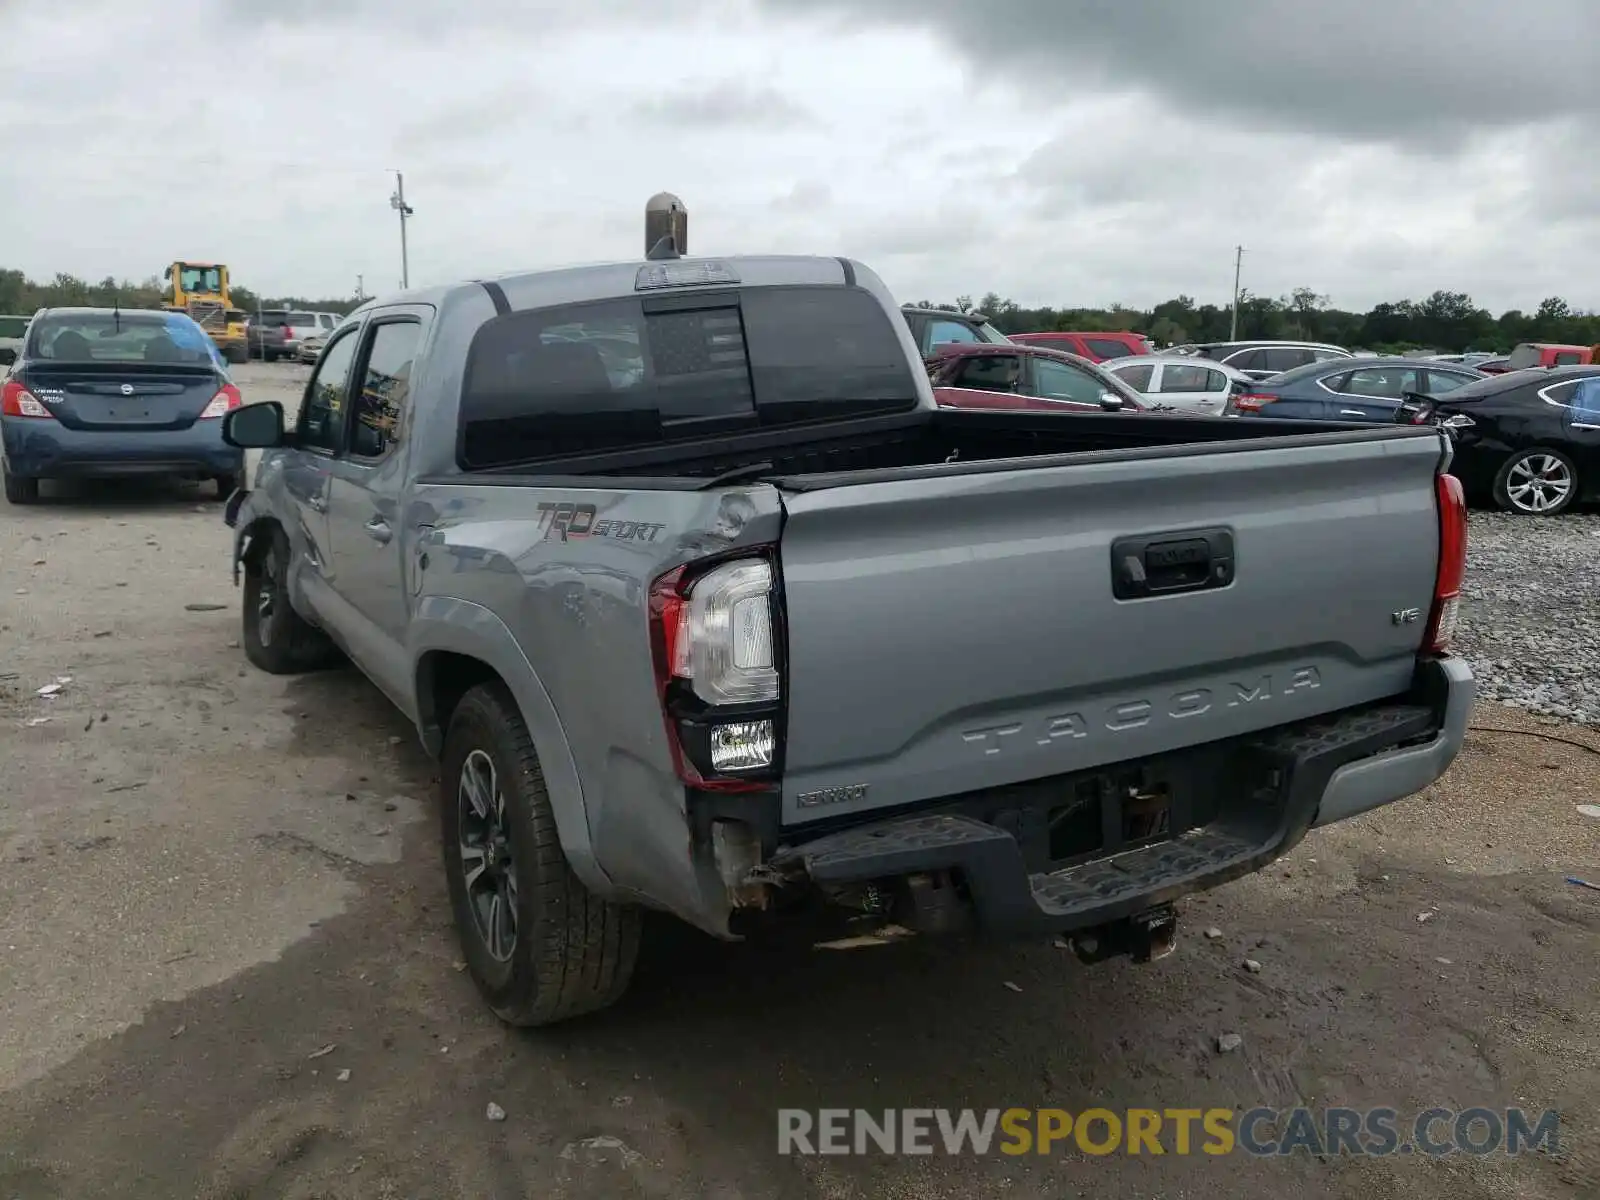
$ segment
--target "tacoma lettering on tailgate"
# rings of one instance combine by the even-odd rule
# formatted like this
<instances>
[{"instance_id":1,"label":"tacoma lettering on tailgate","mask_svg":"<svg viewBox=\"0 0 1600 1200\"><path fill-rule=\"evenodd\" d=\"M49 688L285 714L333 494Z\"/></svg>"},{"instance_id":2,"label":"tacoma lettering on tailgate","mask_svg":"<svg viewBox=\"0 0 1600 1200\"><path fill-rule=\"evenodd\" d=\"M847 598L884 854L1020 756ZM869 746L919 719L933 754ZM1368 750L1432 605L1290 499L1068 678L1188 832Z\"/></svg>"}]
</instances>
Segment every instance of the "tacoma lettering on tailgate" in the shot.
<instances>
[{"instance_id":1,"label":"tacoma lettering on tailgate","mask_svg":"<svg viewBox=\"0 0 1600 1200\"><path fill-rule=\"evenodd\" d=\"M1116 733L1143 727L1160 720L1177 721L1221 709L1231 709L1269 701L1275 696L1290 696L1320 687L1320 674L1316 667L1307 666L1293 670L1275 682L1273 674L1264 674L1249 682L1230 682L1219 689L1202 687L1176 692L1158 700L1137 698L1113 702L1098 711L1093 721L1081 711L1070 711L1045 717L1030 723L1016 721L962 731L961 740L994 755L1019 742L1006 740L1026 733L1025 740L1044 747L1060 740L1085 738L1096 728Z\"/></svg>"}]
</instances>

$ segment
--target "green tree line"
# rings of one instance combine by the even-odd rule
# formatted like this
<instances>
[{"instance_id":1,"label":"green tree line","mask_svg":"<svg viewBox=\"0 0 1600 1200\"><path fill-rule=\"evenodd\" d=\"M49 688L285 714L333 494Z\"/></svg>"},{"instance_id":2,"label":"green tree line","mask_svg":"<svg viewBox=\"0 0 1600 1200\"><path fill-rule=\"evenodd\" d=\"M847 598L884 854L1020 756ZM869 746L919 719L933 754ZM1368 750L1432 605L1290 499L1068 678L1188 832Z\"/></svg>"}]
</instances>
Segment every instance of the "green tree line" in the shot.
<instances>
[{"instance_id":1,"label":"green tree line","mask_svg":"<svg viewBox=\"0 0 1600 1200\"><path fill-rule=\"evenodd\" d=\"M1497 316L1475 304L1468 294L1438 290L1425 299L1384 302L1363 313L1332 307L1327 296L1301 287L1278 299L1242 292L1236 334L1241 339L1301 339L1384 353L1429 349L1447 353L1471 350L1507 352L1521 341L1587 345L1600 344L1600 314L1574 310L1562 297L1546 297L1532 314L1512 309ZM1027 308L991 292L975 303L997 328L1008 333L1066 330L1089 332L1123 330L1145 334L1159 345L1228 340L1232 313L1228 306L1198 303L1182 295L1145 310L1119 304L1089 308ZM974 308L971 296L961 296L952 304L931 304L935 307Z\"/></svg>"},{"instance_id":2,"label":"green tree line","mask_svg":"<svg viewBox=\"0 0 1600 1200\"><path fill-rule=\"evenodd\" d=\"M31 280L22 271L0 268L0 315L30 315L41 307L64 306L110 306L114 304L124 308L158 308L171 296L170 285L154 274L137 283L108 276L96 283L66 274L58 274L48 281ZM296 296L259 296L248 288L230 283L231 297L237 306L248 311L260 308L287 308L348 313L360 303L355 297L315 298Z\"/></svg>"}]
</instances>

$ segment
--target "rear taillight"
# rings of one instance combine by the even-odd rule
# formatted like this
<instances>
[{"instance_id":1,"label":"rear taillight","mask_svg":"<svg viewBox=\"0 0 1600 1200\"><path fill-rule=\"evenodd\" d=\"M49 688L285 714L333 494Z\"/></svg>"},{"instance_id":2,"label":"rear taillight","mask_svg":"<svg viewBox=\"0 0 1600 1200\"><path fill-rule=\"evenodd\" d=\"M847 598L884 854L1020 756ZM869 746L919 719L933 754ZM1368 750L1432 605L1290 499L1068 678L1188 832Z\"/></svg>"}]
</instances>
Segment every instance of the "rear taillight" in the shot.
<instances>
[{"instance_id":1,"label":"rear taillight","mask_svg":"<svg viewBox=\"0 0 1600 1200\"><path fill-rule=\"evenodd\" d=\"M235 385L227 383L218 391L199 415L199 419L209 419L220 418L230 411L239 408L242 404L242 396Z\"/></svg>"},{"instance_id":2,"label":"rear taillight","mask_svg":"<svg viewBox=\"0 0 1600 1200\"><path fill-rule=\"evenodd\" d=\"M53 419L53 414L40 400L27 390L21 382L8 379L0 389L0 414L13 417Z\"/></svg>"},{"instance_id":3,"label":"rear taillight","mask_svg":"<svg viewBox=\"0 0 1600 1200\"><path fill-rule=\"evenodd\" d=\"M650 622L657 681L673 762L679 776L689 786L720 791L764 790L775 778L780 765L781 677L779 659L775 569L766 551L674 570L655 580L650 593Z\"/></svg>"},{"instance_id":4,"label":"rear taillight","mask_svg":"<svg viewBox=\"0 0 1600 1200\"><path fill-rule=\"evenodd\" d=\"M1264 407L1273 403L1278 398L1274 395L1258 393L1246 393L1239 396L1235 402L1235 406L1239 411L1258 412Z\"/></svg>"},{"instance_id":5,"label":"rear taillight","mask_svg":"<svg viewBox=\"0 0 1600 1200\"><path fill-rule=\"evenodd\" d=\"M1436 491L1439 522L1439 557L1433 605L1424 642L1426 651L1438 654L1447 653L1455 631L1467 557L1467 511L1462 484L1454 475L1441 474L1436 477Z\"/></svg>"}]
</instances>

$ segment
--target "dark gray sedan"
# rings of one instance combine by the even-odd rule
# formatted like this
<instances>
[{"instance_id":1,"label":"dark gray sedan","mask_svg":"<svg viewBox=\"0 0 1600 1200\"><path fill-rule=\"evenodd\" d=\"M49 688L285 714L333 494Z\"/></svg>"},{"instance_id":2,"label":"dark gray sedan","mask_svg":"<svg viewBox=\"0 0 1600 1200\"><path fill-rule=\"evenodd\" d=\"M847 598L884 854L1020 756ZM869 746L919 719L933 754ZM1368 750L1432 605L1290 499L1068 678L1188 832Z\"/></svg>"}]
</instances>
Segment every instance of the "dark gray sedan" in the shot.
<instances>
[{"instance_id":1,"label":"dark gray sedan","mask_svg":"<svg viewBox=\"0 0 1600 1200\"><path fill-rule=\"evenodd\" d=\"M1321 420L1390 422L1406 393L1441 396L1485 376L1480 372L1462 365L1393 357L1369 357L1317 362L1260 381L1234 403L1242 416Z\"/></svg>"}]
</instances>

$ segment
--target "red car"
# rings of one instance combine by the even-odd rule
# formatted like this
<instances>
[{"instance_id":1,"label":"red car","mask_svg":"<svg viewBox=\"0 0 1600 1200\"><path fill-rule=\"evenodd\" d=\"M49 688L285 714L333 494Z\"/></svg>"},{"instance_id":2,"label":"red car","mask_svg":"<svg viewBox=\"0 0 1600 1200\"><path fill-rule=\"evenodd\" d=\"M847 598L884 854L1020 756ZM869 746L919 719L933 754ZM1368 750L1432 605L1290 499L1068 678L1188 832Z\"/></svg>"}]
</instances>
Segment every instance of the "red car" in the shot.
<instances>
[{"instance_id":1,"label":"red car","mask_svg":"<svg viewBox=\"0 0 1600 1200\"><path fill-rule=\"evenodd\" d=\"M1125 331L1097 332L1069 332L1053 331L1009 335L1013 342L1041 346L1064 351L1096 363L1118 358L1155 354L1155 348L1144 335Z\"/></svg>"},{"instance_id":2,"label":"red car","mask_svg":"<svg viewBox=\"0 0 1600 1200\"><path fill-rule=\"evenodd\" d=\"M938 403L944 407L1071 412L1146 411L1148 407L1130 387L1087 360L1059 350L1022 344L968 344L943 345L925 361Z\"/></svg>"}]
</instances>

